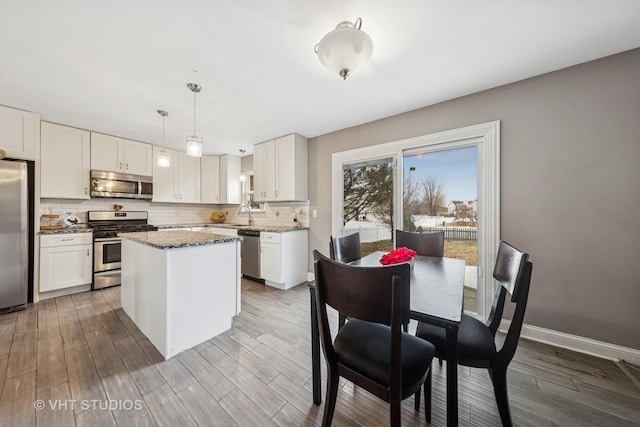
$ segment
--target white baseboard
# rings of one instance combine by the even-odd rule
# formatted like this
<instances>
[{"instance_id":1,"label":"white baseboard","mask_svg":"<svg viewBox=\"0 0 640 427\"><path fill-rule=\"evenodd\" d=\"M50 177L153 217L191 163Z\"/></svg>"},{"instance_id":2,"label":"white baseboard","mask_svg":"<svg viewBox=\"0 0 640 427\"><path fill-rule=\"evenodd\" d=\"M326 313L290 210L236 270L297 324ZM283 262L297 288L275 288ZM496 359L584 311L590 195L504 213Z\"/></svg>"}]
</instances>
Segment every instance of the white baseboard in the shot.
<instances>
[{"instance_id":1,"label":"white baseboard","mask_svg":"<svg viewBox=\"0 0 640 427\"><path fill-rule=\"evenodd\" d=\"M582 353L618 362L622 360L635 365L640 365L640 350L620 346L583 337L560 332L530 325L524 324L521 333L521 337L543 343L548 344ZM500 331L506 331L510 325L510 320L502 320L500 327Z\"/></svg>"}]
</instances>

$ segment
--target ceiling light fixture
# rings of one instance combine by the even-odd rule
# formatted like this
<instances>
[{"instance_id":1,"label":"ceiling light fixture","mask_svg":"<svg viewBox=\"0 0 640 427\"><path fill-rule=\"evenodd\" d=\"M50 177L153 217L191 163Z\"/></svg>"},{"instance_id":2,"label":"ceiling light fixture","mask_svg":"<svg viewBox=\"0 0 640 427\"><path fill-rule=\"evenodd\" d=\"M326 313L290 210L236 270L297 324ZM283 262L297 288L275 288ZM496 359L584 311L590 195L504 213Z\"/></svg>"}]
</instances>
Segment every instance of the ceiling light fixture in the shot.
<instances>
[{"instance_id":1,"label":"ceiling light fixture","mask_svg":"<svg viewBox=\"0 0 640 427\"><path fill-rule=\"evenodd\" d=\"M202 138L196 135L196 94L200 92L202 88L200 85L193 83L188 83L187 86L194 94L194 127L193 134L188 136L186 140L187 144L187 155L191 157L202 157L202 144L203 146Z\"/></svg>"},{"instance_id":2,"label":"ceiling light fixture","mask_svg":"<svg viewBox=\"0 0 640 427\"><path fill-rule=\"evenodd\" d=\"M157 154L157 166L164 168L170 167L170 157L169 153L165 149L165 117L169 115L168 111L162 110L157 110L157 113L161 115L163 124L162 129L162 141L163 145L161 150Z\"/></svg>"},{"instance_id":3,"label":"ceiling light fixture","mask_svg":"<svg viewBox=\"0 0 640 427\"><path fill-rule=\"evenodd\" d=\"M315 51L321 63L329 70L340 75L344 80L358 67L368 61L372 54L373 50L373 43L368 34L361 30L362 21L359 17L355 22L355 24L348 21L344 21L338 24L336 29L325 35L315 47Z\"/></svg>"}]
</instances>

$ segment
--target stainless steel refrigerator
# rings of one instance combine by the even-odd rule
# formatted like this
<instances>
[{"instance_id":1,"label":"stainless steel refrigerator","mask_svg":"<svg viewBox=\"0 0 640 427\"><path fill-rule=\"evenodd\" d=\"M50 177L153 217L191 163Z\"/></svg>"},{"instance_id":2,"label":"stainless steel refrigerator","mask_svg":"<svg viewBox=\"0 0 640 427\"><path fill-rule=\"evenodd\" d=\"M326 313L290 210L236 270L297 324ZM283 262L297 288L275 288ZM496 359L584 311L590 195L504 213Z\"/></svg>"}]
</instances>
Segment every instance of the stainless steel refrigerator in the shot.
<instances>
[{"instance_id":1,"label":"stainless steel refrigerator","mask_svg":"<svg viewBox=\"0 0 640 427\"><path fill-rule=\"evenodd\" d=\"M30 242L30 221L29 217L30 207L30 193L27 163L22 161L12 161L0 160L0 313L24 308L28 301L29 284Z\"/></svg>"}]
</instances>

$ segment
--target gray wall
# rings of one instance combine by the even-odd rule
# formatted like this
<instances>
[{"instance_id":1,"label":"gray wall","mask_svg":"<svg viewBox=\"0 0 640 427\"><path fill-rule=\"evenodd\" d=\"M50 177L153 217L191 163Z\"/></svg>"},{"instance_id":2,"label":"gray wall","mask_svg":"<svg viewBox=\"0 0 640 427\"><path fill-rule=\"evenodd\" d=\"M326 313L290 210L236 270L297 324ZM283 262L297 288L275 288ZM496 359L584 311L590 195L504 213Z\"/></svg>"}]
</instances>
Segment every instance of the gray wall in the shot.
<instances>
[{"instance_id":1,"label":"gray wall","mask_svg":"<svg viewBox=\"0 0 640 427\"><path fill-rule=\"evenodd\" d=\"M310 247L328 254L328 240L331 233L331 153L497 120L501 120L501 238L530 253L534 266L530 296L525 323L640 350L640 308L640 114L640 48L627 52L457 99L311 139L309 148L310 208L318 210L318 218L310 218Z\"/></svg>"}]
</instances>

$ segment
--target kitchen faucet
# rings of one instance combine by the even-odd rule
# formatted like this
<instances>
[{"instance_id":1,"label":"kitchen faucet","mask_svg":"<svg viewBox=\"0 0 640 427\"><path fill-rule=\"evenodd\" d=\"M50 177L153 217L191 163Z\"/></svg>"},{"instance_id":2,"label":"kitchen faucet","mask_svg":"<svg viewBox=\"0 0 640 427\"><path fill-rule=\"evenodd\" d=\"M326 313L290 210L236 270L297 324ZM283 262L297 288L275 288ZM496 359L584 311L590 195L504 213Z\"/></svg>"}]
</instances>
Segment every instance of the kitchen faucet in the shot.
<instances>
[{"instance_id":1,"label":"kitchen faucet","mask_svg":"<svg viewBox=\"0 0 640 427\"><path fill-rule=\"evenodd\" d=\"M248 225L253 225L253 221L252 210L250 206L245 205L241 205L238 212L240 213L243 212L248 212L249 217L248 220Z\"/></svg>"}]
</instances>

